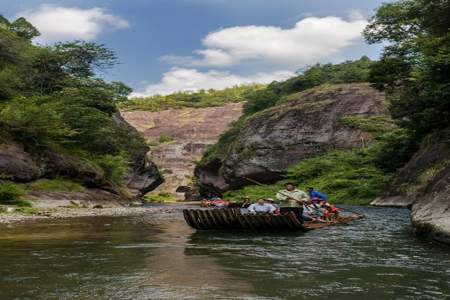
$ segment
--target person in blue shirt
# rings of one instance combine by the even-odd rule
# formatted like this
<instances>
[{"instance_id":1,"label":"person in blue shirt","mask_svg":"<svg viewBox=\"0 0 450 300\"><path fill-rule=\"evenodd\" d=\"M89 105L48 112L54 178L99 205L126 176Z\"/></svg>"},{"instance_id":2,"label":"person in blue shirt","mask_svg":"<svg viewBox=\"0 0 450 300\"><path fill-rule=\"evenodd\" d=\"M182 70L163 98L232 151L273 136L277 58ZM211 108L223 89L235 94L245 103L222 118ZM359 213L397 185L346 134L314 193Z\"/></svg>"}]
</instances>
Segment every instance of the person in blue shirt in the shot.
<instances>
[{"instance_id":1,"label":"person in blue shirt","mask_svg":"<svg viewBox=\"0 0 450 300\"><path fill-rule=\"evenodd\" d=\"M309 197L310 197L312 202L323 202L328 200L328 198L327 196L323 194L318 191L316 191L313 187L309 187L308 190Z\"/></svg>"}]
</instances>

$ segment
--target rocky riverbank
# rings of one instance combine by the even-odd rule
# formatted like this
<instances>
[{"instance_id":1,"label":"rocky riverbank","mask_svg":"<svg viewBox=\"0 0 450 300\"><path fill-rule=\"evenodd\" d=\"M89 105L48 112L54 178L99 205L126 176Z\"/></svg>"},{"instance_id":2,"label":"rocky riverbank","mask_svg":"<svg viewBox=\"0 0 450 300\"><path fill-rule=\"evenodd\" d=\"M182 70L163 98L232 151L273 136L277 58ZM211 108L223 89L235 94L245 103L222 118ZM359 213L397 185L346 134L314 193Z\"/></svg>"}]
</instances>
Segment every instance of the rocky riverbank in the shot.
<instances>
[{"instance_id":1,"label":"rocky riverbank","mask_svg":"<svg viewBox=\"0 0 450 300\"><path fill-rule=\"evenodd\" d=\"M144 206L134 207L119 206L105 207L98 206L92 207L78 207L74 205L70 207L61 207L41 210L33 213L23 213L15 211L0 213L0 224L10 224L42 220L53 220L84 217L133 217L147 215L154 215L159 217L166 216L180 212L183 206L154 206L142 207ZM4 207L4 210L8 210L8 207Z\"/></svg>"}]
</instances>

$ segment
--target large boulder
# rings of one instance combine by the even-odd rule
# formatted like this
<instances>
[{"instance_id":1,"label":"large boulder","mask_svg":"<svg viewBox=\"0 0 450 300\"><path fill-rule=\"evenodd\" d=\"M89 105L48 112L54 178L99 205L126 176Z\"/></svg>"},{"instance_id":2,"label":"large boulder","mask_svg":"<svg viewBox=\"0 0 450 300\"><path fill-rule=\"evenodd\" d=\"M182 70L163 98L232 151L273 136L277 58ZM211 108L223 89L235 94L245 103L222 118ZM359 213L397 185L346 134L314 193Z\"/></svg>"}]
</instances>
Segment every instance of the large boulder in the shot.
<instances>
[{"instance_id":1,"label":"large boulder","mask_svg":"<svg viewBox=\"0 0 450 300\"><path fill-rule=\"evenodd\" d=\"M34 160L32 156L27 152L24 149L20 144L12 142L4 142L0 144L0 179L8 179L20 182L28 182L38 178L42 176L41 170Z\"/></svg>"},{"instance_id":2,"label":"large boulder","mask_svg":"<svg viewBox=\"0 0 450 300\"><path fill-rule=\"evenodd\" d=\"M215 146L216 151L208 153L196 169L197 181L202 189L216 193L220 193L227 190L239 188L252 183L245 178L248 178L262 182L270 182L280 179L282 174L287 168L300 161L326 152L332 149L349 149L363 146L372 141L371 135L358 129L347 126L341 120L346 117L369 117L385 112L384 105L384 95L367 84L343 84L341 85L324 86L291 96L282 104L258 113L246 120L243 125L225 134L222 138L222 142Z\"/></svg>"},{"instance_id":3,"label":"large boulder","mask_svg":"<svg viewBox=\"0 0 450 300\"><path fill-rule=\"evenodd\" d=\"M411 216L411 221L417 232L419 234L425 235L441 242L450 243L450 162L447 161L444 168L437 173L417 198L412 207Z\"/></svg>"}]
</instances>

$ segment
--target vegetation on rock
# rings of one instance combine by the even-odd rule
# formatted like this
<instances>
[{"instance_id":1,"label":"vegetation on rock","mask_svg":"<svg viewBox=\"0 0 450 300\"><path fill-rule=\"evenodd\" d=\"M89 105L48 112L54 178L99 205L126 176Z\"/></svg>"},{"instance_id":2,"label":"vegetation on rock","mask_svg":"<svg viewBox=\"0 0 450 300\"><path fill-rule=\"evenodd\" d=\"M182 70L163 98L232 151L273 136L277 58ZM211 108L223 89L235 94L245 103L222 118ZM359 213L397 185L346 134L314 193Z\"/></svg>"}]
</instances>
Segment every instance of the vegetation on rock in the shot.
<instances>
[{"instance_id":1,"label":"vegetation on rock","mask_svg":"<svg viewBox=\"0 0 450 300\"><path fill-rule=\"evenodd\" d=\"M240 190L227 192L224 197L235 198L249 198L253 201L262 197L274 196L277 191L283 188L285 182L296 182L303 191L311 186L327 194L333 203L355 205L368 205L382 190L392 175L392 169L386 170L386 162L380 158L385 156L391 145L393 136L399 137L403 132L398 130L386 133L392 127L388 117L382 115L375 117L353 119L349 126L357 126L361 129L368 128L377 128L376 132L379 134L375 142L366 148L350 150L332 151L326 154L307 159L289 168L284 175L284 179L272 185L260 186L255 185L246 187ZM386 122L385 126L379 126L378 120Z\"/></svg>"},{"instance_id":2,"label":"vegetation on rock","mask_svg":"<svg viewBox=\"0 0 450 300\"><path fill-rule=\"evenodd\" d=\"M131 89L120 82L107 82L95 76L96 70L104 70L115 64L117 60L115 55L111 50L100 44L79 41L56 44L52 46L41 46L32 44L31 39L40 33L22 17L11 23L2 17L0 23L0 142L14 141L23 144L27 152L37 155L44 155L49 152L76 157L82 162L101 170L106 180L120 185L129 163L140 149L147 149L145 142L138 134L132 134L114 121L114 115L118 112L117 105L127 99Z\"/></svg>"},{"instance_id":3,"label":"vegetation on rock","mask_svg":"<svg viewBox=\"0 0 450 300\"><path fill-rule=\"evenodd\" d=\"M339 64L318 64L299 71L297 76L282 82L273 82L263 89L259 89L246 95L247 102L244 107L244 111L246 115L250 115L254 113L268 108L278 104L290 95L302 91L327 83L335 84L344 83L350 83L367 82L369 77L370 67L373 63L369 58L364 56L360 59L355 61L349 61Z\"/></svg>"}]
</instances>

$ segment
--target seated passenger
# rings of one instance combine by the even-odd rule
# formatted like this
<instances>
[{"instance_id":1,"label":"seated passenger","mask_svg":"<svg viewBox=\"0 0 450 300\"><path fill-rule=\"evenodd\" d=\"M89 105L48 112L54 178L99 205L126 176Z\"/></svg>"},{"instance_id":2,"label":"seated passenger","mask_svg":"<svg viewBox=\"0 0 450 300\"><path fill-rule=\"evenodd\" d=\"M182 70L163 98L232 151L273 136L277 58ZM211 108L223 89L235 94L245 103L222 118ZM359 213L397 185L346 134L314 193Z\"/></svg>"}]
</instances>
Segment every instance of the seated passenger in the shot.
<instances>
[{"instance_id":1,"label":"seated passenger","mask_svg":"<svg viewBox=\"0 0 450 300\"><path fill-rule=\"evenodd\" d=\"M309 187L308 190L308 194L312 202L312 203L316 203L325 202L329 199L328 198L327 196L323 194L318 191L316 191L313 187Z\"/></svg>"},{"instance_id":2,"label":"seated passenger","mask_svg":"<svg viewBox=\"0 0 450 300\"><path fill-rule=\"evenodd\" d=\"M276 211L276 207L269 203L266 203L264 199L260 199L256 202L258 203L251 204L248 208L248 211L253 214L272 214Z\"/></svg>"},{"instance_id":3,"label":"seated passenger","mask_svg":"<svg viewBox=\"0 0 450 300\"><path fill-rule=\"evenodd\" d=\"M280 207L279 205L275 203L274 199L270 198L266 198L265 201L265 202L270 204L273 205L276 209L274 213L276 215L280 215L281 211L280 213Z\"/></svg>"},{"instance_id":4,"label":"seated passenger","mask_svg":"<svg viewBox=\"0 0 450 300\"><path fill-rule=\"evenodd\" d=\"M335 220L337 219L339 215L339 211L337 207L335 205L331 205L327 203L324 207L325 209L324 214L323 218L324 216L325 221L330 221Z\"/></svg>"}]
</instances>

